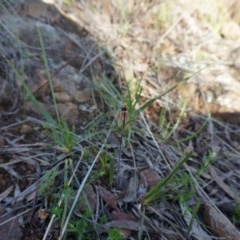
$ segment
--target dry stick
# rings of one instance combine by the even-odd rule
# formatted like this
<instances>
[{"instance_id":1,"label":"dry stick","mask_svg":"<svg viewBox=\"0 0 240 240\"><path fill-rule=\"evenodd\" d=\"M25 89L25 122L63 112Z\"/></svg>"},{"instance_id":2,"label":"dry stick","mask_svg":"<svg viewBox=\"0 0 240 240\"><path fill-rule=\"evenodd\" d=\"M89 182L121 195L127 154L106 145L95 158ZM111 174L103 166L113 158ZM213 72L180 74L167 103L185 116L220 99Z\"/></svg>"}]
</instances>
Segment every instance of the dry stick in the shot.
<instances>
[{"instance_id":1,"label":"dry stick","mask_svg":"<svg viewBox=\"0 0 240 240\"><path fill-rule=\"evenodd\" d=\"M117 164L117 184L119 188L121 188L122 182L122 177L120 175L120 171L121 155L122 145L124 132L126 124L127 118L128 117L127 114L127 107L125 103L122 107L121 119L122 121L122 129L120 138L119 155L118 161Z\"/></svg>"}]
</instances>

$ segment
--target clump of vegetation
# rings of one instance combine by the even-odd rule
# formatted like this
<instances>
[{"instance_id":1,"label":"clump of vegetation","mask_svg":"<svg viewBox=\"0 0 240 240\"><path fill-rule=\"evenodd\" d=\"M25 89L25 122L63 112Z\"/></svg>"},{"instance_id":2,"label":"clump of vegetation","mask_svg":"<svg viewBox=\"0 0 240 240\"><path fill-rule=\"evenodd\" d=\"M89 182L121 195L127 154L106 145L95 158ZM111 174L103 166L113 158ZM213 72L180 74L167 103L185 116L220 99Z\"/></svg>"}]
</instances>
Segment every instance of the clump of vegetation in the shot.
<instances>
[{"instance_id":1,"label":"clump of vegetation","mask_svg":"<svg viewBox=\"0 0 240 240\"><path fill-rule=\"evenodd\" d=\"M201 239L210 239L214 234L224 238L219 232L217 219L224 216L214 203L212 196L220 200L222 192L236 202L238 198L227 184L234 186L237 176L232 174L234 180L223 174L227 159L237 157L238 151L232 137L239 139L237 133L232 133L225 125L209 116L194 114L189 110L187 101L171 102L167 96L172 95L179 88L198 75L206 66L190 73L184 69L181 74L174 72L178 82L163 85L159 90L156 86L158 72L168 67L157 55L165 50L162 44L174 27L182 23L183 15L176 19L171 17L174 6L172 2L124 1L104 1L98 3L93 1L60 1L65 7L78 6L87 6L86 11L100 12L107 20L101 22L104 31L110 26L119 39L111 38L105 41L108 52L108 59L101 60L107 56L98 53L92 58L88 48L81 64L75 62L79 74L85 73L91 79L92 95L91 102L96 110L91 120L84 125L79 123L84 120L84 110L78 122L72 124L61 116L57 94L58 90L53 81L52 66L48 56L49 52L40 29L37 30L40 47L36 56L45 72L45 76L49 93L48 100L54 105L54 113L49 113L32 90L26 80L27 72L22 59L30 53L22 53L27 49L19 49L22 60L20 67L10 58L6 57L5 61L18 80L23 91L23 100L36 110L23 112L21 116L23 122L30 122L38 131L36 136L28 132L34 142L33 146L19 138L15 142L8 139L12 148L0 150L6 155L11 151L36 169L32 189L29 194L16 188L14 195L14 201L26 200L32 213L27 218L30 231L39 230L41 239L121 239ZM148 18L147 26L157 35L158 31L164 34L156 42L156 46L138 32L136 17L141 21ZM132 35L142 43L144 54L151 49L148 66L146 66L142 55L134 41L130 43L126 40ZM22 181L15 169L3 164L0 167L11 173L18 181ZM239 225L239 207L237 204L233 212L234 223ZM205 219L214 214L208 214L213 208L219 214L215 219ZM97 74L91 66L95 61L102 72ZM123 56L113 49L119 45L123 48ZM1 195L1 199L10 194L11 186ZM209 23L216 24L214 19L204 19ZM17 141L23 141L15 149L13 147ZM62 69L71 63L71 59L60 68ZM13 126L1 128L2 133ZM126 61L128 65L124 67L120 60ZM87 115L91 115L91 109L87 107ZM90 25L88 32L95 33ZM232 225L225 218L225 225ZM223 140L227 131L227 142ZM132 55L139 55L137 61ZM18 39L19 47L23 43ZM116 65L110 69L108 65ZM75 41L75 45L82 45ZM34 116L28 118L29 113ZM222 30L217 26L217 31ZM155 118L151 118L151 112Z\"/></svg>"}]
</instances>

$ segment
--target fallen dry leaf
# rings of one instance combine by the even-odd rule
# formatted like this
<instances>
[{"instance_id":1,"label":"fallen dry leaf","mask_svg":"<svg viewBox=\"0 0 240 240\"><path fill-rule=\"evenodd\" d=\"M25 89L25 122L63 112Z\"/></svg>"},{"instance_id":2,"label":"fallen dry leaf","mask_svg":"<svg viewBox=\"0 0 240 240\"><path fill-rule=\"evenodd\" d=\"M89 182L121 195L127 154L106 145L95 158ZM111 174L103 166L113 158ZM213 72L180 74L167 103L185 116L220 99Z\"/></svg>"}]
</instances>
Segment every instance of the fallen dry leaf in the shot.
<instances>
[{"instance_id":1,"label":"fallen dry leaf","mask_svg":"<svg viewBox=\"0 0 240 240\"><path fill-rule=\"evenodd\" d=\"M77 204L77 210L83 211L83 212L90 207L92 211L95 211L96 207L96 200L97 202L96 194L94 190L92 185L88 184L84 187L83 194L80 198Z\"/></svg>"},{"instance_id":2,"label":"fallen dry leaf","mask_svg":"<svg viewBox=\"0 0 240 240\"><path fill-rule=\"evenodd\" d=\"M120 221L113 221L109 222L98 228L98 233L101 234L105 232L108 232L108 229L111 228L118 228L119 232L124 239L128 238L131 234L131 229L122 228L122 224L123 220L118 220ZM131 228L130 225L129 227Z\"/></svg>"},{"instance_id":3,"label":"fallen dry leaf","mask_svg":"<svg viewBox=\"0 0 240 240\"><path fill-rule=\"evenodd\" d=\"M138 175L133 173L128 183L127 189L125 193L125 195L123 199L124 202L133 202L137 200L137 191L139 184L139 179Z\"/></svg>"},{"instance_id":4,"label":"fallen dry leaf","mask_svg":"<svg viewBox=\"0 0 240 240\"><path fill-rule=\"evenodd\" d=\"M144 231L145 229L146 228L139 223L135 221L131 220L115 220L113 221L108 222L102 226L106 229L113 228L127 229L130 230L137 231L141 230L142 227Z\"/></svg>"},{"instance_id":5,"label":"fallen dry leaf","mask_svg":"<svg viewBox=\"0 0 240 240\"><path fill-rule=\"evenodd\" d=\"M45 221L49 216L49 211L46 209L39 209L37 213L38 218L42 221Z\"/></svg>"},{"instance_id":6,"label":"fallen dry leaf","mask_svg":"<svg viewBox=\"0 0 240 240\"><path fill-rule=\"evenodd\" d=\"M119 211L119 209L117 205L117 200L118 200L116 196L104 188L100 186L97 186L97 190L99 194L107 204L107 205L116 210Z\"/></svg>"},{"instance_id":7,"label":"fallen dry leaf","mask_svg":"<svg viewBox=\"0 0 240 240\"><path fill-rule=\"evenodd\" d=\"M114 210L111 212L112 219L115 220L134 220L134 217L130 214L126 214L128 213L121 212Z\"/></svg>"},{"instance_id":8,"label":"fallen dry leaf","mask_svg":"<svg viewBox=\"0 0 240 240\"><path fill-rule=\"evenodd\" d=\"M217 209L207 204L204 204L204 222L212 233L219 237L226 239L235 240L239 240L240 238L240 233L231 222L227 219L225 215L224 215Z\"/></svg>"},{"instance_id":9,"label":"fallen dry leaf","mask_svg":"<svg viewBox=\"0 0 240 240\"><path fill-rule=\"evenodd\" d=\"M157 184L160 180L161 179L159 175L152 169L146 169L140 172L140 183L147 187L151 187Z\"/></svg>"},{"instance_id":10,"label":"fallen dry leaf","mask_svg":"<svg viewBox=\"0 0 240 240\"><path fill-rule=\"evenodd\" d=\"M38 195L38 190L36 190L34 191L27 196L26 197L27 202L31 201L36 199Z\"/></svg>"},{"instance_id":11,"label":"fallen dry leaf","mask_svg":"<svg viewBox=\"0 0 240 240\"><path fill-rule=\"evenodd\" d=\"M128 213L121 212L114 210L111 213L112 219L114 220L118 220L122 221L124 220L129 221L134 220L134 217L130 214L126 214ZM123 238L126 238L130 236L131 232L131 230L123 228L119 228L120 233Z\"/></svg>"}]
</instances>

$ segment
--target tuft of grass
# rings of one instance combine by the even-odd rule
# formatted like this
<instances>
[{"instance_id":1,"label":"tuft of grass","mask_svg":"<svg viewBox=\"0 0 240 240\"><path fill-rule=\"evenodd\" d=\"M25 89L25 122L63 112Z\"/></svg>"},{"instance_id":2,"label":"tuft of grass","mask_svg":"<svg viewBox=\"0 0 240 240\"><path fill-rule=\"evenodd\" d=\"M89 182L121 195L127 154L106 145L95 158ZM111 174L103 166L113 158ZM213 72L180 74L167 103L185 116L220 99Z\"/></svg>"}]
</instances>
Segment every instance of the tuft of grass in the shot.
<instances>
[{"instance_id":1,"label":"tuft of grass","mask_svg":"<svg viewBox=\"0 0 240 240\"><path fill-rule=\"evenodd\" d=\"M45 49L44 43L40 28L38 27L37 26L37 31L41 48L42 52L42 58L45 68L47 75L48 81L50 88L51 93L53 102L55 107L55 111L57 116L57 119L59 123L61 122L60 119L59 110L58 112L57 104L54 92L52 80L49 66L47 56Z\"/></svg>"},{"instance_id":2,"label":"tuft of grass","mask_svg":"<svg viewBox=\"0 0 240 240\"><path fill-rule=\"evenodd\" d=\"M76 141L75 128L74 126L70 129L68 125L64 119L60 118L60 122L56 123L53 125L46 124L45 126L46 130L47 135L53 140L58 149L65 153L69 153L74 149L72 148L76 145Z\"/></svg>"},{"instance_id":3,"label":"tuft of grass","mask_svg":"<svg viewBox=\"0 0 240 240\"><path fill-rule=\"evenodd\" d=\"M210 152L206 155L203 156L203 160L202 160L203 162L202 166L197 170L197 176L201 177L203 173L209 170L211 164L212 164L216 157L216 152L212 151Z\"/></svg>"},{"instance_id":4,"label":"tuft of grass","mask_svg":"<svg viewBox=\"0 0 240 240\"><path fill-rule=\"evenodd\" d=\"M184 103L183 106L180 107L180 111L174 124L171 123L167 117L167 112L166 108L162 107L159 114L158 125L159 128L162 134L163 140L166 141L171 138L179 127L179 126L181 122L185 117L186 107L186 103ZM177 142L177 139L176 140Z\"/></svg>"},{"instance_id":5,"label":"tuft of grass","mask_svg":"<svg viewBox=\"0 0 240 240\"><path fill-rule=\"evenodd\" d=\"M116 228L112 228L111 230L111 227L108 231L108 235L107 240L122 240L124 239L120 233L120 230Z\"/></svg>"},{"instance_id":6,"label":"tuft of grass","mask_svg":"<svg viewBox=\"0 0 240 240\"><path fill-rule=\"evenodd\" d=\"M44 63L48 78L49 85L51 90L52 98L54 103L56 116L57 116L57 121L45 110L37 100L31 91L25 80L25 76L24 72L21 72L16 69L11 62L8 62L10 66L14 71L16 75L21 82L23 89L26 94L27 97L33 104L38 111L44 118L46 122L45 124L45 128L49 131L49 135L58 147L59 146L65 153L71 152L74 145L75 139L75 127L73 126L71 130L68 126L68 125L65 120L60 117L59 114L55 97L54 92L51 76L48 64L46 52L44 46L43 40L39 29L38 28L39 37L41 45L42 51L42 58Z\"/></svg>"},{"instance_id":7,"label":"tuft of grass","mask_svg":"<svg viewBox=\"0 0 240 240\"><path fill-rule=\"evenodd\" d=\"M77 240L91 239L95 236L89 232L89 229L91 229L90 223L88 222L88 218L91 217L91 212L87 210L83 213L83 214L81 218L77 220L73 221L68 224L67 232L72 234L75 236L77 236Z\"/></svg>"},{"instance_id":8,"label":"tuft of grass","mask_svg":"<svg viewBox=\"0 0 240 240\"><path fill-rule=\"evenodd\" d=\"M114 178L114 159L109 154L105 153L102 153L99 158L100 168L98 172L97 173L100 179L102 179L101 178L105 180L104 182L105 182L110 186L114 185L113 184ZM96 177L95 180L97 179Z\"/></svg>"},{"instance_id":9,"label":"tuft of grass","mask_svg":"<svg viewBox=\"0 0 240 240\"><path fill-rule=\"evenodd\" d=\"M190 151L189 153L182 157L182 159L178 161L176 165L172 170L166 177L161 180L153 187L147 192L142 201L143 205L147 205L154 201L161 199L162 197L163 192L162 191L165 186L170 183L170 182L174 176L185 162L189 159L192 153Z\"/></svg>"}]
</instances>

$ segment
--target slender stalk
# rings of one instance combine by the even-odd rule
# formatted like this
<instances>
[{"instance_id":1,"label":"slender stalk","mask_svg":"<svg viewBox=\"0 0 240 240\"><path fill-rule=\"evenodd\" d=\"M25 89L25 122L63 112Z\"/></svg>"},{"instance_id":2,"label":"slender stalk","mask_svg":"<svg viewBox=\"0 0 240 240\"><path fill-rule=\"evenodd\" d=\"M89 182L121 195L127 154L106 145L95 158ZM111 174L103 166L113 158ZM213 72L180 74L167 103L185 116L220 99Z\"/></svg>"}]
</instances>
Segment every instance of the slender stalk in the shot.
<instances>
[{"instance_id":1,"label":"slender stalk","mask_svg":"<svg viewBox=\"0 0 240 240\"><path fill-rule=\"evenodd\" d=\"M119 188L121 188L122 182L122 177L119 175L120 173L121 157L122 145L124 134L124 132L128 116L127 115L127 107L125 103L122 107L121 119L122 123L122 129L120 138L119 155L118 161L117 164L117 179L119 180L118 184L117 184Z\"/></svg>"}]
</instances>

